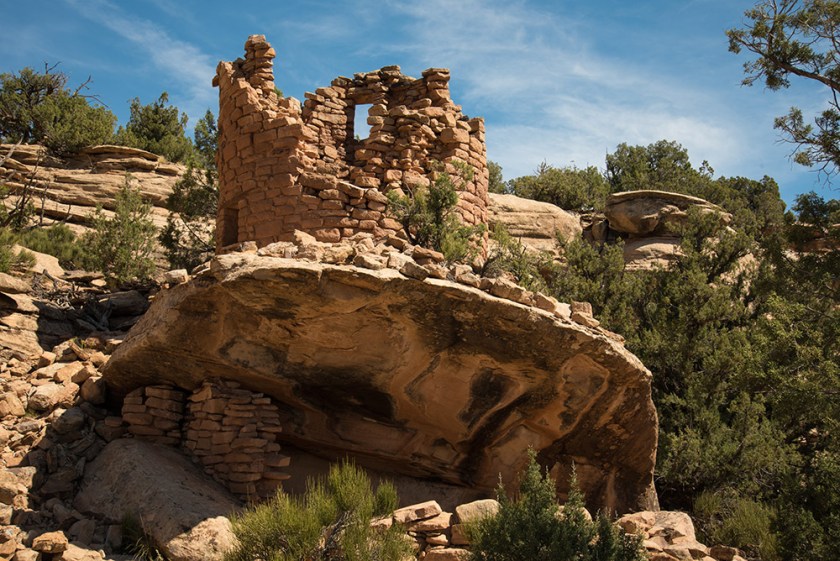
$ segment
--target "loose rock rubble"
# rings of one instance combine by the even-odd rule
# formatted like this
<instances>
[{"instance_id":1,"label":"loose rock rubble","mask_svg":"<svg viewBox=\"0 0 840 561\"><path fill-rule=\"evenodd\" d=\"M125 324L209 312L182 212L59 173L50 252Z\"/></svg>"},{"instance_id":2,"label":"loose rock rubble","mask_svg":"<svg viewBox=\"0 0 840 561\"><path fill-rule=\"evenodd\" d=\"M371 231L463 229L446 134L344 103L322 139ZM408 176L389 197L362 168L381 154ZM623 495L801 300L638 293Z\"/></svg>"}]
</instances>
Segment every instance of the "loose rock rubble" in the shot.
<instances>
[{"instance_id":1,"label":"loose rock rubble","mask_svg":"<svg viewBox=\"0 0 840 561\"><path fill-rule=\"evenodd\" d=\"M721 545L709 547L697 541L693 522L687 514L681 512L663 511L654 512L644 511L623 516L616 522L626 533L641 535L650 561L689 561L693 559L704 561L746 561L742 552L734 548Z\"/></svg>"},{"instance_id":2,"label":"loose rock rubble","mask_svg":"<svg viewBox=\"0 0 840 561\"><path fill-rule=\"evenodd\" d=\"M148 306L147 297L137 291L105 292L101 275L63 270L38 253L31 273L3 284L0 291L0 463L0 559L33 560L43 559L96 561L105 558L105 550L113 553L118 546L119 525L74 509L73 500L86 467L110 441L124 434L123 420L110 414L104 407L107 393L99 371L125 334L118 330L132 325Z\"/></svg>"},{"instance_id":3,"label":"loose rock rubble","mask_svg":"<svg viewBox=\"0 0 840 561\"><path fill-rule=\"evenodd\" d=\"M371 524L377 527L389 527L395 524L401 526L412 539L414 551L418 560L433 561L463 561L470 558L471 543L466 530L467 525L475 523L484 517L495 515L501 506L495 499L484 499L456 506L453 513L443 511L435 500L404 507L397 510L389 517L374 520ZM719 545L708 547L697 541L693 524L689 516L683 512L661 511L642 511L621 517L615 523L627 534L640 535L650 561L746 561L742 552L735 548ZM589 513L584 512L588 519L593 519Z\"/></svg>"},{"instance_id":4,"label":"loose rock rubble","mask_svg":"<svg viewBox=\"0 0 840 561\"><path fill-rule=\"evenodd\" d=\"M275 242L259 249L252 241L226 248L228 252L242 253L339 265L351 265L370 270L394 269L406 277L422 281L428 278L445 280L481 290L499 298L540 309L566 320L571 320L581 325L594 328L599 326L599 322L594 319L591 304L577 302L574 311L569 304L560 302L551 296L525 289L514 281L503 276L498 278L480 277L470 266L459 263L446 263L443 254L418 246L414 246L402 239L393 236L377 243L373 234L359 233L337 243L319 242L314 236L301 231L294 231L292 241ZM615 333L601 330L606 335L623 342L623 338ZM196 271L199 275L208 269Z\"/></svg>"},{"instance_id":5,"label":"loose rock rubble","mask_svg":"<svg viewBox=\"0 0 840 561\"><path fill-rule=\"evenodd\" d=\"M0 559L27 559L96 560L105 558L104 550L114 551L119 525L89 517L74 508L73 501L86 465L96 457L107 442L124 434L121 419L112 417L101 406L104 402L104 389L98 369L108 358L101 350L105 347L98 338L87 338L84 350L74 343L59 346L30 361L16 359L1 372L3 397L0 403L0 443L3 467L0 471L0 523L4 525L0 534ZM73 349L85 356L83 361Z\"/></svg>"}]
</instances>

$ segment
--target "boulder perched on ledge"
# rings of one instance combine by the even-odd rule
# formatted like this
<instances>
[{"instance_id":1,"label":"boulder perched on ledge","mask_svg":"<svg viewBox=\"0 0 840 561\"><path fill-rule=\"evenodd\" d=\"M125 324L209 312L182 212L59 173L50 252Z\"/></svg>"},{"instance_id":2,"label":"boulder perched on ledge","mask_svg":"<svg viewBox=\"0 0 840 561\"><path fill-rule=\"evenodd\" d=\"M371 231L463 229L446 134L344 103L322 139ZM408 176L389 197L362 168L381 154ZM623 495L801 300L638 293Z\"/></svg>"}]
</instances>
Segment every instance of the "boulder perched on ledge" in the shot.
<instances>
[{"instance_id":1,"label":"boulder perched on ledge","mask_svg":"<svg viewBox=\"0 0 840 561\"><path fill-rule=\"evenodd\" d=\"M389 267L374 269L244 253L217 256L208 269L187 282L162 291L107 364L104 375L114 399L140 386L167 383L191 390L212 378L230 379L273 398L284 412L282 439L318 455L337 458L350 455L363 465L416 477L431 478L492 492L500 476L510 489L527 461L526 449L531 446L558 481L559 491L565 493L572 462L590 507L622 512L657 507L652 481L657 439L657 419L650 392L651 375L636 357L623 348L616 336L596 327L586 327L566 317L442 278L410 278Z\"/></svg>"},{"instance_id":2,"label":"boulder perched on ledge","mask_svg":"<svg viewBox=\"0 0 840 561\"><path fill-rule=\"evenodd\" d=\"M697 208L701 214L715 214L723 224L728 224L732 217L720 207L700 198L673 192L650 190L638 190L611 194L607 200L604 213L609 223L610 229L635 237L646 236L664 236L679 237L681 228L686 222L689 208Z\"/></svg>"}]
</instances>

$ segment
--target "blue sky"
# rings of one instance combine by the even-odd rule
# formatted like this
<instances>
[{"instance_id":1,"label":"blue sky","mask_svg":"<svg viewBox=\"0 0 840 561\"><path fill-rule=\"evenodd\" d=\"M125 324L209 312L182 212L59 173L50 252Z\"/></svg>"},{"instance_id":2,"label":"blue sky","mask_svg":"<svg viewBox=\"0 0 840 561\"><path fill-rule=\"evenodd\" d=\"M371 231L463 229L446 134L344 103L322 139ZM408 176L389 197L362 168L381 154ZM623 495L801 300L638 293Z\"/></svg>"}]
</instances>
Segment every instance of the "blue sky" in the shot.
<instances>
[{"instance_id":1,"label":"blue sky","mask_svg":"<svg viewBox=\"0 0 840 561\"><path fill-rule=\"evenodd\" d=\"M558 0L554 1L478 0L384 0L243 2L139 0L32 0L7 4L0 26L0 73L57 62L74 85L93 77L92 90L125 122L131 97L149 104L163 91L195 122L208 108L217 111L217 92L210 85L218 61L238 58L248 34L264 33L277 51L275 81L285 94L302 99L303 93L328 84L334 77L399 64L405 74L418 76L425 67L450 67L453 98L470 115L486 118L488 157L502 164L506 179L532 172L541 163L604 167L604 156L620 143L647 144L661 139L676 140L687 148L695 166L707 159L719 176L775 177L787 202L798 193L813 190L828 198L837 194L822 186L816 174L789 161L790 149L772 127L773 118L795 104L810 114L822 108L828 93L816 85L798 82L789 90L771 93L761 86L741 87L744 56L728 53L725 29L740 25L751 0Z\"/></svg>"}]
</instances>

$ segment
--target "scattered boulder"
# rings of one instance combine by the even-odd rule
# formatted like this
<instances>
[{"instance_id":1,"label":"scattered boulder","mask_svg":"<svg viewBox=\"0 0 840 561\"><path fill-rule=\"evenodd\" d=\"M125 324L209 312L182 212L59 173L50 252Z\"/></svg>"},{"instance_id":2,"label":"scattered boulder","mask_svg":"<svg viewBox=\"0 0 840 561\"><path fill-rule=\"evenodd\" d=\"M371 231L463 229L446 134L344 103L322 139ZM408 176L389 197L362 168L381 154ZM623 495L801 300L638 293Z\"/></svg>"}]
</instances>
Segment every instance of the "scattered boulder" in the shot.
<instances>
[{"instance_id":1,"label":"scattered boulder","mask_svg":"<svg viewBox=\"0 0 840 561\"><path fill-rule=\"evenodd\" d=\"M457 506L455 510L459 523L463 524L467 524L488 516L492 516L498 513L500 506L499 502L494 499L483 499L464 504Z\"/></svg>"},{"instance_id":2,"label":"scattered boulder","mask_svg":"<svg viewBox=\"0 0 840 561\"><path fill-rule=\"evenodd\" d=\"M647 238L630 239L626 240L624 246L625 270L650 270L656 268L667 268L675 259L681 255L681 238L669 237L645 237Z\"/></svg>"},{"instance_id":3,"label":"scattered boulder","mask_svg":"<svg viewBox=\"0 0 840 561\"><path fill-rule=\"evenodd\" d=\"M103 561L103 557L99 552L79 547L71 542L62 554L58 561Z\"/></svg>"},{"instance_id":4,"label":"scattered boulder","mask_svg":"<svg viewBox=\"0 0 840 561\"><path fill-rule=\"evenodd\" d=\"M52 554L64 552L68 547L68 540L63 531L57 531L53 532L46 532L34 538L32 542L32 549L38 552L43 553Z\"/></svg>"},{"instance_id":5,"label":"scattered boulder","mask_svg":"<svg viewBox=\"0 0 840 561\"><path fill-rule=\"evenodd\" d=\"M401 524L406 524L440 515L443 511L437 501L432 500L426 502L404 507L394 511L393 516L394 522Z\"/></svg>"},{"instance_id":6,"label":"scattered boulder","mask_svg":"<svg viewBox=\"0 0 840 561\"><path fill-rule=\"evenodd\" d=\"M221 559L223 552L231 548L235 540L227 516L241 507L240 503L217 483L207 477L189 460L174 449L133 439L119 439L111 442L86 469L81 488L74 502L74 507L82 513L100 516L117 524L127 512L141 520L145 529L171 561L212 561Z\"/></svg>"},{"instance_id":7,"label":"scattered boulder","mask_svg":"<svg viewBox=\"0 0 840 561\"><path fill-rule=\"evenodd\" d=\"M57 383L51 382L38 386L29 398L28 402L30 407L35 411L47 411L55 408L61 399L65 389L64 385Z\"/></svg>"},{"instance_id":8,"label":"scattered boulder","mask_svg":"<svg viewBox=\"0 0 840 561\"><path fill-rule=\"evenodd\" d=\"M15 393L5 392L0 397L0 419L9 416L20 417L25 414L25 406Z\"/></svg>"},{"instance_id":9,"label":"scattered boulder","mask_svg":"<svg viewBox=\"0 0 840 561\"><path fill-rule=\"evenodd\" d=\"M34 256L34 264L28 267L28 270L37 273L45 273L57 278L63 277L64 270L60 265L58 259L54 256L34 251L16 244L12 248L14 253L19 254L22 250Z\"/></svg>"}]
</instances>

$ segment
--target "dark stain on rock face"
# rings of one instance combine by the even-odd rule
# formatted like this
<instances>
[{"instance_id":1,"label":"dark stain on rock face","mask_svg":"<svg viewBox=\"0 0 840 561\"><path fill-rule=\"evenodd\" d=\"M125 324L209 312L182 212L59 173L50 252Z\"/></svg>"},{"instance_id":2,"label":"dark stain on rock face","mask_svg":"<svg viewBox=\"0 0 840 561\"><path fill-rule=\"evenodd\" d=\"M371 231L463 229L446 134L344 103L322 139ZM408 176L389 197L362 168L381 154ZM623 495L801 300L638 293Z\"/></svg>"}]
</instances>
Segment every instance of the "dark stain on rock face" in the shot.
<instances>
[{"instance_id":1,"label":"dark stain on rock face","mask_svg":"<svg viewBox=\"0 0 840 561\"><path fill-rule=\"evenodd\" d=\"M274 298L271 305L258 308L258 314L270 320L281 321L293 320L296 316L294 312L297 308L295 303L290 300L283 299L278 297L279 298Z\"/></svg>"},{"instance_id":2,"label":"dark stain on rock face","mask_svg":"<svg viewBox=\"0 0 840 561\"><path fill-rule=\"evenodd\" d=\"M470 428L488 411L498 404L503 398L509 384L507 379L488 368L483 370L472 379L470 389L470 400L467 408L460 413L459 418Z\"/></svg>"},{"instance_id":3,"label":"dark stain on rock face","mask_svg":"<svg viewBox=\"0 0 840 561\"><path fill-rule=\"evenodd\" d=\"M520 396L507 406L496 411L487 417L482 424L475 432L473 437L468 443L466 456L457 468L465 484L472 484L475 474L480 468L486 450L497 436L499 429L517 408L526 408L533 395L527 393Z\"/></svg>"},{"instance_id":4,"label":"dark stain on rock face","mask_svg":"<svg viewBox=\"0 0 840 561\"><path fill-rule=\"evenodd\" d=\"M329 373L312 373L308 375L295 375L285 372L286 376L297 381L294 392L303 401L320 410L340 414L368 417L377 421L392 424L396 423L393 399L388 394L372 384L368 376L363 374L355 375L351 372Z\"/></svg>"},{"instance_id":5,"label":"dark stain on rock face","mask_svg":"<svg viewBox=\"0 0 840 561\"><path fill-rule=\"evenodd\" d=\"M458 465L458 470L463 481L467 484L472 484L476 473L480 470L486 451L500 435L500 431L510 416L518 410L526 416L550 403L556 396L556 392L547 385L522 394L506 406L488 415L479 427L475 430L473 438L469 441L466 447L467 451L465 459Z\"/></svg>"}]
</instances>

